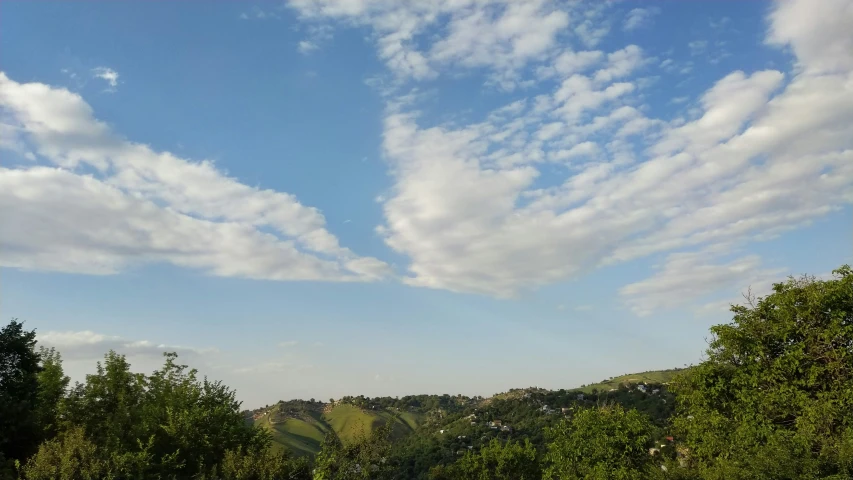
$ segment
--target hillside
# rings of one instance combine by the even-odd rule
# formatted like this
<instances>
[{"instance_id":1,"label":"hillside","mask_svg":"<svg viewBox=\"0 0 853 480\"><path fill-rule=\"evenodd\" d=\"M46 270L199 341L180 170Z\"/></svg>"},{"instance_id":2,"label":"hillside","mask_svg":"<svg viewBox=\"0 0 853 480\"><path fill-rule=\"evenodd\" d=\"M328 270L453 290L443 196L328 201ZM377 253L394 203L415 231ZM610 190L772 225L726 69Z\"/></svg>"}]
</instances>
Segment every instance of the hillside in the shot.
<instances>
[{"instance_id":1,"label":"hillside","mask_svg":"<svg viewBox=\"0 0 853 480\"><path fill-rule=\"evenodd\" d=\"M440 395L420 395L403 397L399 399L384 398L345 397L334 404L299 400L285 401L247 413L252 416L253 424L271 431L275 448L285 448L298 455L316 454L325 435L333 431L345 444L362 434L368 434L398 416L392 436L398 440L414 432L422 425L429 424L433 430L448 426L460 420L462 413L509 408L506 406L531 405L531 396L539 406L549 402L553 405L568 403L562 397L571 393L583 392L589 394L594 390L602 393L639 383L665 384L685 369L671 369L622 375L598 383L567 390L551 391L539 388L514 389L488 398Z\"/></svg>"},{"instance_id":2,"label":"hillside","mask_svg":"<svg viewBox=\"0 0 853 480\"><path fill-rule=\"evenodd\" d=\"M677 375L686 371L686 368L677 368L675 369L662 370L628 374L611 378L597 383L583 386L577 389L586 393L591 393L595 388L599 391L608 391L619 387L625 385L644 383L655 383L663 384L668 383Z\"/></svg>"},{"instance_id":3,"label":"hillside","mask_svg":"<svg viewBox=\"0 0 853 480\"><path fill-rule=\"evenodd\" d=\"M394 418L394 413L384 409L365 409L349 404L340 404L334 405L317 402L290 401L280 403L258 411L253 421L255 425L270 430L275 448L285 448L299 455L318 453L322 441L327 433L333 432L345 443L363 434L368 434ZM400 438L414 431L420 425L423 415L412 412L402 412L396 421L392 434L395 438Z\"/></svg>"}]
</instances>

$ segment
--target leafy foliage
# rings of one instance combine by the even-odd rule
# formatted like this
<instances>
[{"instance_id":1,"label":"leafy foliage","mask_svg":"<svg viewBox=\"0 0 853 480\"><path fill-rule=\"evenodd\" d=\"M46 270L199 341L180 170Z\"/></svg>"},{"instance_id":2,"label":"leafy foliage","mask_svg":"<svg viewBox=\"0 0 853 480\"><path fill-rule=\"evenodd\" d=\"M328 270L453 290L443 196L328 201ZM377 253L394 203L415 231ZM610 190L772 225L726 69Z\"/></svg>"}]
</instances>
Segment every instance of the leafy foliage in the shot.
<instances>
[{"instance_id":1,"label":"leafy foliage","mask_svg":"<svg viewBox=\"0 0 853 480\"><path fill-rule=\"evenodd\" d=\"M431 471L431 478L435 480L534 480L543 478L537 451L528 439L522 443L510 441L505 443L493 438L491 442L475 453L470 451L465 453L461 459L448 467L438 466Z\"/></svg>"},{"instance_id":2,"label":"leafy foliage","mask_svg":"<svg viewBox=\"0 0 853 480\"><path fill-rule=\"evenodd\" d=\"M680 409L674 423L683 436L690 461L706 479L836 479L853 477L853 271L846 265L835 271L835 280L821 281L808 277L775 284L771 295L744 306L733 307L733 323L713 327L707 360L676 381L675 388Z\"/></svg>"},{"instance_id":3,"label":"leafy foliage","mask_svg":"<svg viewBox=\"0 0 853 480\"><path fill-rule=\"evenodd\" d=\"M573 480L577 479L594 480L637 480L649 478L656 467L654 460L648 451L656 431L649 419L635 410L626 410L617 404L596 408L588 408L578 411L571 419L563 421L547 431L548 442L546 458L549 465L545 471L544 479Z\"/></svg>"},{"instance_id":4,"label":"leafy foliage","mask_svg":"<svg viewBox=\"0 0 853 480\"><path fill-rule=\"evenodd\" d=\"M313 473L313 480L379 480L390 478L393 472L391 465L388 459L391 445L389 440L393 426L393 422L388 422L381 428L368 435L361 434L355 441L343 444L336 434L331 433L325 437L320 453L316 457Z\"/></svg>"}]
</instances>

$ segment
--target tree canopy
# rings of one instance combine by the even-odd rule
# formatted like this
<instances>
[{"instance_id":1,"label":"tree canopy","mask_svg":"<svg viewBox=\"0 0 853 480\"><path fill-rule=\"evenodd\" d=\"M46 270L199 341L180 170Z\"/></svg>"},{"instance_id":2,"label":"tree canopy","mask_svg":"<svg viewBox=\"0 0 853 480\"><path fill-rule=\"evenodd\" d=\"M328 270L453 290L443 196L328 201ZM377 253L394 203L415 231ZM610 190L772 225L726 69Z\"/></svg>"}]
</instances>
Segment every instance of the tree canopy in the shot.
<instances>
[{"instance_id":1,"label":"tree canopy","mask_svg":"<svg viewBox=\"0 0 853 480\"><path fill-rule=\"evenodd\" d=\"M715 326L705 361L677 380L674 388L679 408L673 423L682 436L690 463L707 479L836 479L853 477L853 271L845 265L834 272L834 279L826 280L805 277L775 284L770 295L733 308L733 321L728 324Z\"/></svg>"}]
</instances>

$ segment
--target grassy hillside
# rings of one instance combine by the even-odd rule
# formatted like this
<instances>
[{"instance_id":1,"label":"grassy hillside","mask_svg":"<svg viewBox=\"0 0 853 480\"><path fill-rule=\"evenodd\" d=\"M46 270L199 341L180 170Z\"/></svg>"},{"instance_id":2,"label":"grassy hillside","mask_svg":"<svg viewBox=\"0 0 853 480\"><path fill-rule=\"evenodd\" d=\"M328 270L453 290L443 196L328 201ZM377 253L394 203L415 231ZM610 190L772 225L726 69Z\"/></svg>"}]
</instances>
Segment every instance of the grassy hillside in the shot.
<instances>
[{"instance_id":1,"label":"grassy hillside","mask_svg":"<svg viewBox=\"0 0 853 480\"><path fill-rule=\"evenodd\" d=\"M307 402L299 400L284 402L255 411L264 414L254 420L254 425L270 430L275 448L287 449L298 455L318 453L323 438L332 431L346 444L361 435L368 435L398 415L392 431L392 438L399 439L413 432L426 422L441 423L446 415L460 415L463 410L467 412L474 407L489 408L495 402L518 402L533 395L547 397L552 391L536 388L514 389L485 399L469 399L465 397L463 401L447 396L440 402L438 396L405 397L412 399L412 405L389 403L382 404L379 398L367 401L360 397L355 399L365 401L362 408L352 403L337 403L333 406L319 402ZM606 392L625 384L650 383L667 383L686 369L672 369L623 375L600 382L570 390L591 393L593 389ZM546 404L555 404L551 398ZM427 403L431 397L435 402Z\"/></svg>"},{"instance_id":2,"label":"grassy hillside","mask_svg":"<svg viewBox=\"0 0 853 480\"><path fill-rule=\"evenodd\" d=\"M651 383L668 383L677 375L687 370L686 369L675 369L652 371L623 375L582 387L579 390L589 393L594 389L606 391L624 384Z\"/></svg>"},{"instance_id":3,"label":"grassy hillside","mask_svg":"<svg viewBox=\"0 0 853 480\"><path fill-rule=\"evenodd\" d=\"M334 432L345 443L363 434L367 435L387 422L393 419L393 414L387 411L364 410L352 405L345 404L336 406L324 412L316 411L307 411L294 415L282 415L281 406L276 405L269 408L266 415L262 416L254 421L255 425L267 429L272 433L274 447L285 448L298 455L318 453L323 438L329 432ZM399 438L415 430L419 426L423 415L406 411L400 415L393 428L392 436Z\"/></svg>"}]
</instances>

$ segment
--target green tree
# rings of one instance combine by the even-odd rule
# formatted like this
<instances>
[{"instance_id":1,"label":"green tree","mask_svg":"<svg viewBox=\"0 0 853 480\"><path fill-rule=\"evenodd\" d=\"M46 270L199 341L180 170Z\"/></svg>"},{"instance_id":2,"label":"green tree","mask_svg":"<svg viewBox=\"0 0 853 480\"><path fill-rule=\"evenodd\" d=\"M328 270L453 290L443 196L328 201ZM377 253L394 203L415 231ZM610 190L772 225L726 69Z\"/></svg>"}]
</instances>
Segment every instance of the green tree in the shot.
<instances>
[{"instance_id":1,"label":"green tree","mask_svg":"<svg viewBox=\"0 0 853 480\"><path fill-rule=\"evenodd\" d=\"M41 444L36 454L29 459L22 469L23 477L28 480L99 480L107 476L108 467L97 450L97 446L87 439L82 428L74 428L64 433L61 437L49 440Z\"/></svg>"},{"instance_id":2,"label":"green tree","mask_svg":"<svg viewBox=\"0 0 853 480\"><path fill-rule=\"evenodd\" d=\"M230 480L311 480L310 465L305 457L292 458L285 453L277 453L269 449L245 449L238 447L237 449L226 451L219 470L224 478ZM212 474L211 478L220 478Z\"/></svg>"},{"instance_id":3,"label":"green tree","mask_svg":"<svg viewBox=\"0 0 853 480\"><path fill-rule=\"evenodd\" d=\"M37 420L43 431L43 437L49 439L56 435L58 429L60 404L64 399L69 382L69 378L64 373L60 353L53 348L47 349L43 347L40 350L41 369L38 375L38 397Z\"/></svg>"},{"instance_id":4,"label":"green tree","mask_svg":"<svg viewBox=\"0 0 853 480\"><path fill-rule=\"evenodd\" d=\"M655 435L655 428L648 418L635 410L626 410L616 404L602 407L579 409L571 419L564 420L554 427L546 430L548 441L546 459L548 464L543 478L550 480L643 480L660 475L660 468L648 450Z\"/></svg>"},{"instance_id":5,"label":"green tree","mask_svg":"<svg viewBox=\"0 0 853 480\"><path fill-rule=\"evenodd\" d=\"M380 480L390 478L392 471L391 463L389 457L391 447L390 436L395 419L391 419L368 435L363 433L344 445L335 433L330 433L325 437L315 461L313 472L313 480Z\"/></svg>"},{"instance_id":6,"label":"green tree","mask_svg":"<svg viewBox=\"0 0 853 480\"><path fill-rule=\"evenodd\" d=\"M460 459L448 468L439 467L431 472L431 479L436 480L444 479L465 480L538 480L542 478L542 473L534 446L526 439L524 443L510 441L505 443L493 438L490 443L484 446L477 452L468 452Z\"/></svg>"},{"instance_id":7,"label":"green tree","mask_svg":"<svg viewBox=\"0 0 853 480\"><path fill-rule=\"evenodd\" d=\"M61 425L66 429L81 428L87 440L97 446L100 457L110 471L125 478L169 478L173 476L188 478L207 472L222 462L228 450L261 452L270 446L269 433L246 424L234 392L219 382L198 379L196 371L176 362L177 354L166 353L164 367L148 376L131 372L130 367L124 356L109 352L95 374L87 376L85 384L77 384L61 404Z\"/></svg>"},{"instance_id":8,"label":"green tree","mask_svg":"<svg viewBox=\"0 0 853 480\"><path fill-rule=\"evenodd\" d=\"M0 331L0 475L12 460L24 460L36 450L42 436L38 423L37 413L39 390L39 356L35 349L36 344L35 331L26 331L22 323L14 319Z\"/></svg>"},{"instance_id":9,"label":"green tree","mask_svg":"<svg viewBox=\"0 0 853 480\"><path fill-rule=\"evenodd\" d=\"M835 279L825 280L805 277L775 284L772 294L758 300L750 299L748 306L732 306L733 319L730 324L715 326L705 361L677 379L673 384L679 410L673 424L683 437L688 461L707 479L847 479L853 477L853 272L848 265L834 271Z\"/></svg>"}]
</instances>

